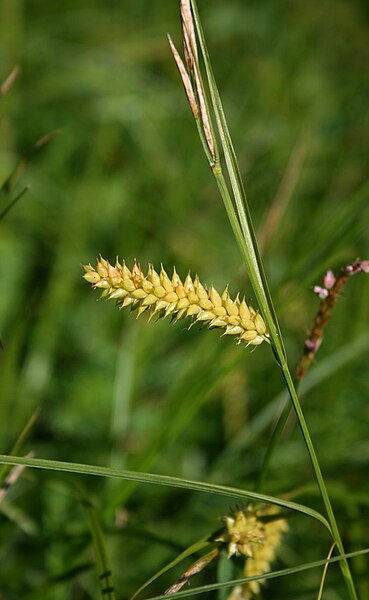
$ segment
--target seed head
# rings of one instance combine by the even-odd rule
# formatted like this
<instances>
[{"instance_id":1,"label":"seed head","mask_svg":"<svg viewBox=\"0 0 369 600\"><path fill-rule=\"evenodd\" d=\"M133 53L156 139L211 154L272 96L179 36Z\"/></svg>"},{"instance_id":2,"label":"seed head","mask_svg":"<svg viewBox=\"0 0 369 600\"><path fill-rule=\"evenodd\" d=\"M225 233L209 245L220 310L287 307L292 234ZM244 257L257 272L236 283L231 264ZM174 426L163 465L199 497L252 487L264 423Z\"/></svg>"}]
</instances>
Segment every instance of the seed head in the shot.
<instances>
[{"instance_id":1,"label":"seed head","mask_svg":"<svg viewBox=\"0 0 369 600\"><path fill-rule=\"evenodd\" d=\"M183 283L174 268L171 279L162 266L159 273L150 264L146 276L137 262L134 263L132 270L117 260L114 266L100 256L95 267L88 265L83 266L85 273L82 277L95 288L102 290L101 296L110 299L115 299L120 307L131 306L132 309L137 309L137 317L146 311L150 319L155 316L160 317L170 316L176 321L183 318L189 317L193 323L197 322L206 325L210 328L218 327L224 331L223 335L236 335L240 341L249 345L258 346L264 341L270 342L264 321L259 313L246 303L245 299L240 300L238 295L233 301L230 296L227 287L221 295L213 286L209 290L201 283L198 277L192 278L189 272Z\"/></svg>"},{"instance_id":2,"label":"seed head","mask_svg":"<svg viewBox=\"0 0 369 600\"><path fill-rule=\"evenodd\" d=\"M251 505L223 518L226 525L226 532L216 540L227 543L228 556L241 555L246 558L244 569L245 578L260 575L269 571L276 554L276 549L281 543L282 534L288 529L287 521L278 517L278 511L273 506L257 510ZM227 600L248 600L260 592L260 587L265 580L259 579L235 587ZM277 519L272 519L275 514Z\"/></svg>"}]
</instances>

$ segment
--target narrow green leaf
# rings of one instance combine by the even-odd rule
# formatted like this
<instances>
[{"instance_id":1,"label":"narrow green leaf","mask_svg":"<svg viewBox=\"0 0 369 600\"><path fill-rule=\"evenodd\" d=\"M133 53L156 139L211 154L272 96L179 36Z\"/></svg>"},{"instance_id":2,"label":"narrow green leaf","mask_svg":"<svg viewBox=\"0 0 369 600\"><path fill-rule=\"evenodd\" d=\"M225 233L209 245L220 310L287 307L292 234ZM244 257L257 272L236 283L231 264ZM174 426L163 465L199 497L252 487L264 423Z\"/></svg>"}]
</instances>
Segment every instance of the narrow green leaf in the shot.
<instances>
[{"instance_id":1,"label":"narrow green leaf","mask_svg":"<svg viewBox=\"0 0 369 600\"><path fill-rule=\"evenodd\" d=\"M320 466L305 418L298 398L293 379L289 370L286 354L278 322L269 291L253 228L250 212L237 160L216 84L196 3L196 0L190 0L196 29L205 66L210 93L218 131L222 146L245 246L240 243L240 248L244 258L254 292L259 304L260 309L268 328L275 357L282 370L283 377L291 398L310 459L330 523L332 534L337 544L338 551L344 556L344 549L339 530ZM357 600L357 595L348 563L344 559L340 566L351 600ZM213 172L217 180L224 178L220 169L216 170L216 164ZM224 201L227 194L222 194ZM227 209L228 214L233 212Z\"/></svg>"},{"instance_id":2,"label":"narrow green leaf","mask_svg":"<svg viewBox=\"0 0 369 600\"><path fill-rule=\"evenodd\" d=\"M96 558L97 572L101 594L101 598L104 600L115 600L115 593L111 567L103 533L95 508L92 505L88 500L84 498L82 500L88 519L92 537Z\"/></svg>"},{"instance_id":3,"label":"narrow green leaf","mask_svg":"<svg viewBox=\"0 0 369 600\"><path fill-rule=\"evenodd\" d=\"M210 544L209 538L207 537L196 542L189 547L181 553L173 560L158 571L143 584L134 594L130 599L133 600L152 583L162 575L168 571L173 568L183 560L195 553L199 551Z\"/></svg>"},{"instance_id":4,"label":"narrow green leaf","mask_svg":"<svg viewBox=\"0 0 369 600\"><path fill-rule=\"evenodd\" d=\"M241 500L252 500L258 502L271 504L302 513L319 521L330 531L329 525L326 519L318 512L305 506L276 497L270 496L249 491L220 485L155 474L135 472L91 465L58 461L34 458L0 455L0 464L17 465L24 465L30 467L49 470L81 474L116 478L160 485L220 495Z\"/></svg>"},{"instance_id":5,"label":"narrow green leaf","mask_svg":"<svg viewBox=\"0 0 369 600\"><path fill-rule=\"evenodd\" d=\"M322 598L324 586L329 564L329 559L330 559L336 543L334 542L331 547L329 551L323 571L320 586L318 595L317 600L321 600Z\"/></svg>"},{"instance_id":6,"label":"narrow green leaf","mask_svg":"<svg viewBox=\"0 0 369 600\"><path fill-rule=\"evenodd\" d=\"M0 216L0 221L4 219L4 218L8 213L21 199L26 193L29 189L29 186L26 186L14 199L10 201L8 205L1 211Z\"/></svg>"},{"instance_id":7,"label":"narrow green leaf","mask_svg":"<svg viewBox=\"0 0 369 600\"><path fill-rule=\"evenodd\" d=\"M181 591L174 594L160 595L150 597L146 600L165 600L171 598L181 598L227 588L233 587L252 581L256 581L260 579L269 580L294 574L317 568L323 567L328 563L329 564L339 562L362 555L369 554L369 548L336 556L328 560L325 557L324 559L276 571L246 578L237 579L219 583L205 585Z\"/></svg>"},{"instance_id":8,"label":"narrow green leaf","mask_svg":"<svg viewBox=\"0 0 369 600\"><path fill-rule=\"evenodd\" d=\"M18 436L10 452L11 455L16 455L21 449L24 443L27 438L30 431L36 422L38 418L41 411L41 407L37 407L33 412L27 421L25 425ZM1 483L6 476L8 471L8 467L4 465L0 470L0 481Z\"/></svg>"}]
</instances>

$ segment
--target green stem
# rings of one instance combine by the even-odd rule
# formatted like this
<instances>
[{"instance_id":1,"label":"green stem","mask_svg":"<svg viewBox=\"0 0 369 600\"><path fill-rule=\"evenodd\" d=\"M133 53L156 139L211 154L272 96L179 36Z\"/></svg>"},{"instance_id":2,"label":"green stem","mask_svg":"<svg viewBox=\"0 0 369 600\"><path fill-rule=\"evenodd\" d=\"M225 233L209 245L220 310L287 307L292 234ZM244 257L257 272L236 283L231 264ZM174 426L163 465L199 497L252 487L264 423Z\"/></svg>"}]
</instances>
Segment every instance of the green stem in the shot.
<instances>
[{"instance_id":1,"label":"green stem","mask_svg":"<svg viewBox=\"0 0 369 600\"><path fill-rule=\"evenodd\" d=\"M281 366L282 373L291 398L308 451L318 485L326 510L331 528L332 536L336 543L339 551L343 556L345 552L333 510L328 493L313 444L297 394L295 386L284 355L282 342L278 347L274 347L274 351ZM237 241L240 240L239 245L243 255L247 250L242 243L243 238L238 221L234 214L231 198L223 175L220 166L212 171L213 172L225 205L228 216ZM262 482L269 464L270 459L283 431L291 410L291 406L287 405L284 409L280 417L275 430L265 458L260 480L259 481L259 487ZM343 558L340 562L341 571L345 579L351 600L357 600L357 596L347 559ZM281 338L278 335L278 342Z\"/></svg>"},{"instance_id":2,"label":"green stem","mask_svg":"<svg viewBox=\"0 0 369 600\"><path fill-rule=\"evenodd\" d=\"M197 7L196 0L191 0L194 20L206 72L210 95L218 132L224 155L225 162L233 195L233 201L218 161L212 168L217 183L234 233L249 274L250 280L262 314L268 328L274 355L280 367L294 407L327 513L333 537L341 554L344 554L343 545L318 460L300 404L288 365L282 337L257 244L247 199L241 176L237 159L231 138L218 89L216 83ZM351 600L358 600L347 559L340 563L341 568Z\"/></svg>"},{"instance_id":3,"label":"green stem","mask_svg":"<svg viewBox=\"0 0 369 600\"><path fill-rule=\"evenodd\" d=\"M276 336L277 340L277 345L273 337L273 349L275 353L290 395L310 458L321 495L325 506L333 537L341 554L345 554L343 545L333 510L318 460L298 397L296 390L285 356L280 336ZM244 258L247 252L239 223L235 215L231 198L228 188L220 167L212 169L218 186L222 196L231 225L242 254ZM290 407L288 404L284 409L275 429L272 442L268 449L263 468L262 478L264 477L273 451L279 440L284 427L290 413ZM352 600L357 600L357 596L348 563L346 558L340 564L343 575Z\"/></svg>"},{"instance_id":4,"label":"green stem","mask_svg":"<svg viewBox=\"0 0 369 600\"><path fill-rule=\"evenodd\" d=\"M282 373L291 398L308 451L322 498L325 506L333 537L341 554L345 554L343 545L333 510L318 460L298 397L294 383L286 361L283 349L283 342L279 344L281 337L277 336L277 346L273 346L278 362L281 366ZM220 166L213 167L213 172L225 206L233 231L243 256L247 253L247 249L244 244L241 229L238 221L235 215L231 198L227 185ZM266 455L259 484L263 481L272 454L279 440L290 413L291 408L288 404L284 409L278 422ZM352 600L357 600L356 592L347 559L343 559L340 564L343 575Z\"/></svg>"},{"instance_id":5,"label":"green stem","mask_svg":"<svg viewBox=\"0 0 369 600\"><path fill-rule=\"evenodd\" d=\"M283 361L283 357L280 357L282 373L292 401L293 406L297 416L302 434L307 448L314 471L320 492L325 506L333 537L336 543L340 554L345 554L344 548L332 506L316 454L312 441L296 391L291 374L286 361ZM347 558L344 558L340 563L341 570L346 582L349 593L352 600L357 600L357 596Z\"/></svg>"}]
</instances>

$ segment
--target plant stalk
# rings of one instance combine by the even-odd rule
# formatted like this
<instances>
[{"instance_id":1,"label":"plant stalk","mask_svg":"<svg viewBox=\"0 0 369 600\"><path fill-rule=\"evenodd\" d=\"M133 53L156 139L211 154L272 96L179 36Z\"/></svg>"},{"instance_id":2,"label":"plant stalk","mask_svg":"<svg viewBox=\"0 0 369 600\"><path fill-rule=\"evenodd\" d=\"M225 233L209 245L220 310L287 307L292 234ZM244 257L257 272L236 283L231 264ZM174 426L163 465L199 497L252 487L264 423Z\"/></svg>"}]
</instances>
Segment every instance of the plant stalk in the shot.
<instances>
[{"instance_id":1,"label":"plant stalk","mask_svg":"<svg viewBox=\"0 0 369 600\"><path fill-rule=\"evenodd\" d=\"M233 199L222 171L218 153L214 164L210 164L224 203L228 217L247 269L254 292L262 315L268 327L273 352L280 367L299 422L300 427L309 455L318 485L326 510L331 529L332 536L340 553L345 554L341 538L328 493L316 454L288 365L282 337L259 251L244 187L238 163L213 71L197 6L196 0L190 0L193 14L195 29L197 33L205 68L210 96L218 133L228 174ZM345 557L340 563L341 568L351 600L357 600L357 595L347 560ZM197 57L194 56L198 73L200 69ZM287 409L281 420L281 428L283 423L283 419L287 419ZM276 435L275 444L279 441Z\"/></svg>"},{"instance_id":2,"label":"plant stalk","mask_svg":"<svg viewBox=\"0 0 369 600\"><path fill-rule=\"evenodd\" d=\"M283 376L291 398L292 403L298 419L300 427L309 455L314 471L319 489L325 506L333 537L340 554L344 555L345 553L341 537L332 506L315 450L296 391L293 380L286 361L281 356L281 368ZM340 567L346 582L346 585L352 600L358 600L347 558L343 558L340 562Z\"/></svg>"}]
</instances>

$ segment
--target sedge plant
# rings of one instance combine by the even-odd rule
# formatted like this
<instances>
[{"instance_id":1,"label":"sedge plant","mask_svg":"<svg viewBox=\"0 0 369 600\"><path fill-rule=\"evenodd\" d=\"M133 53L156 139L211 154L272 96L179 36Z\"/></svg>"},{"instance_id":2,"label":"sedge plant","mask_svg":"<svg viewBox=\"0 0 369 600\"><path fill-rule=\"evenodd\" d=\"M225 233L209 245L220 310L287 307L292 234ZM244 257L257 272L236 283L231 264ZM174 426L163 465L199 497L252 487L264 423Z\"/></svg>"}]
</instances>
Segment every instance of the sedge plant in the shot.
<instances>
[{"instance_id":1,"label":"sedge plant","mask_svg":"<svg viewBox=\"0 0 369 600\"><path fill-rule=\"evenodd\" d=\"M147 315L149 319L167 317L175 322L183 318L191 326L195 324L218 329L221 334L236 337L242 353L245 346L253 350L265 342L272 351L291 400L281 418L267 450L257 489L253 491L160 475L82 464L41 459L30 456L18 457L18 447L8 456L0 456L0 464L15 465L15 469L3 471L4 484L13 484L26 467L83 475L91 475L137 483L143 483L216 494L243 503L223 518L222 528L191 546L157 573L136 592L135 597L159 576L194 554L205 551L166 592L166 596L193 594L195 590L181 590L190 579L224 554L230 559L237 555L243 563L242 579L197 588L195 593L231 588L229 600L246 600L262 593L262 584L269 579L324 566L326 571L329 564L339 561L347 588L347 598L355 600L357 595L347 559L365 552L346 554L323 476L298 396L296 379L300 380L310 365L319 346L319 334L314 327L305 344L305 350L296 378L291 371L255 235L250 212L236 156L214 76L195 0L181 0L181 6L184 46L184 61L170 38L169 42L180 73L204 151L221 196L237 243L250 280L257 305L252 305L244 294L231 295L227 288L221 293L212 286L207 288L197 276L186 275L182 280L175 270L170 277L163 267L157 271L151 264L145 272L138 263L128 266L118 259L112 264L105 258L100 257L95 265L86 264L84 278L106 298L115 301L120 308L129 307L138 315ZM263 481L273 452L278 442L292 405L297 418L325 508L326 516L304 505L261 493ZM332 541L328 559L279 571L269 572L288 527L286 514L293 511L314 519L329 531ZM115 597L109 558L101 527L93 506L89 501L83 501L94 544L102 597ZM337 291L337 280L332 283L332 279L317 292L323 302L331 300ZM366 272L366 261L359 261L362 271ZM322 596L324 574L317 598ZM327 302L322 308L326 317ZM331 559L333 550L337 555Z\"/></svg>"},{"instance_id":2,"label":"sedge plant","mask_svg":"<svg viewBox=\"0 0 369 600\"><path fill-rule=\"evenodd\" d=\"M150 264L147 276L136 263L131 271L124 262L113 265L101 257L95 267L86 265L84 278L96 288L101 289L103 296L116 300L121 307L129 306L136 309L138 316L145 312L151 317L171 316L175 320L188 317L194 322L223 329L225 334L236 335L241 343L258 346L265 340L270 344L290 397L301 431L325 508L334 545L341 556L340 564L350 600L357 600L357 594L326 485L297 393L296 385L288 363L282 335L268 286L254 231L251 215L235 152L213 72L197 7L196 0L180 0L183 33L184 61L169 36L170 46L181 76L185 91L208 162L222 197L229 220L247 270L259 311L248 305L244 298L231 299L227 289L220 295L213 287L208 290L197 277L192 279L189 273L183 284L175 270L170 279L163 268L159 275ZM253 509L247 508L226 519L227 532L215 541L229 541L229 555L235 553L248 555L256 562L257 551L252 552L251 547L258 537L260 523ZM259 482L260 486L271 456L289 412L288 406L282 417L266 456ZM254 582L235 588L230 598L249 598L251 593L259 593L260 585ZM280 534L286 527L284 519L277 519L275 529L276 544L266 544L272 559L275 545L279 545ZM198 572L216 556L216 552L207 555L193 566L193 573ZM268 569L270 561L262 558L250 575L259 575ZM169 592L177 592L189 576L188 572ZM309 354L305 353L300 368L305 369ZM250 560L244 574L249 575L253 564ZM311 339L304 347L312 353ZM250 531L250 518L256 527Z\"/></svg>"},{"instance_id":3,"label":"sedge plant","mask_svg":"<svg viewBox=\"0 0 369 600\"><path fill-rule=\"evenodd\" d=\"M176 320L186 316L210 326L224 328L226 334L234 334L248 344L259 345L265 340L269 342L285 382L304 439L327 515L333 540L342 558L340 563L350 599L357 600L357 595L331 502L317 456L301 406L288 362L281 332L266 278L255 235L250 211L235 152L213 72L197 7L195 0L181 0L181 16L183 32L184 62L169 36L169 43L181 76L187 98L192 111L203 147L226 209L234 235L240 249L261 314L238 297L233 302L226 289L222 296L213 288L206 290L197 277L193 281L189 274L183 284L175 272L170 280L163 268L159 276L151 265L146 277L136 263L131 272L126 265L118 262L113 266L105 259L100 259L95 268L90 265L85 267L85 279L96 288L101 288L103 296L117 300L118 304L138 308L138 316L147 310L151 316L173 316ZM201 63L205 69L203 78ZM198 46L202 60L200 62Z\"/></svg>"},{"instance_id":4,"label":"sedge plant","mask_svg":"<svg viewBox=\"0 0 369 600\"><path fill-rule=\"evenodd\" d=\"M222 198L237 242L244 260L260 313L237 296L235 300L231 300L227 288L221 295L212 287L209 291L202 285L197 277L193 280L189 274L183 284L175 270L171 279L163 268L159 275L151 265L146 276L136 263L132 270L117 261L114 266L101 257L96 266L86 265L84 278L96 288L101 289L103 296L116 300L121 307L129 306L136 309L138 316L147 311L151 317L170 316L176 320L187 317L196 322L223 329L225 334L237 335L240 342L244 341L248 345L259 345L265 340L270 344L283 377L298 420L325 507L334 544L342 556L340 564L350 599L355 600L357 596L349 565L344 555L344 547L323 476L306 421L298 397L293 377L290 370L280 329L257 244L247 199L234 149L213 72L200 19L195 0L181 0L181 16L183 32L184 62L169 36L169 43L181 76L187 98L190 105L204 150ZM228 519L227 524L243 521L246 513L241 511L235 516ZM245 587L235 589L233 597L248 597ZM266 455L268 460L278 438L277 434ZM283 429L287 408L277 430L278 434ZM268 463L266 459L261 474L265 474ZM200 569L195 562L194 573ZM254 591L259 592L259 587L255 584ZM204 558L202 568L209 560ZM265 570L260 566L258 574ZM247 537L246 548L250 541Z\"/></svg>"},{"instance_id":5,"label":"sedge plant","mask_svg":"<svg viewBox=\"0 0 369 600\"><path fill-rule=\"evenodd\" d=\"M243 256L253 290L269 332L272 347L277 363L280 368L294 408L312 465L329 521L333 538L339 552L343 555L344 549L340 533L318 459L298 397L292 374L290 370L277 317L273 305L257 244L250 212L236 156L215 79L197 7L196 0L181 0L181 12L185 53L185 65L171 41L172 50L181 74L187 95L209 163L221 193L234 234ZM346 582L349 597L354 600L357 596L348 561L342 557L341 569ZM202 56L209 95L207 100L207 91L200 73L200 63L197 50L197 40ZM223 166L217 142L218 137L223 153L228 181L223 172Z\"/></svg>"}]
</instances>

